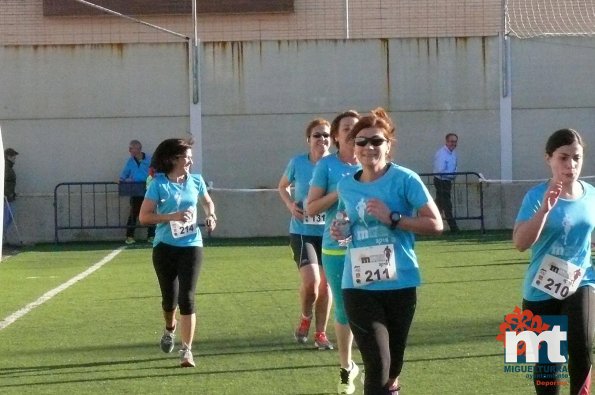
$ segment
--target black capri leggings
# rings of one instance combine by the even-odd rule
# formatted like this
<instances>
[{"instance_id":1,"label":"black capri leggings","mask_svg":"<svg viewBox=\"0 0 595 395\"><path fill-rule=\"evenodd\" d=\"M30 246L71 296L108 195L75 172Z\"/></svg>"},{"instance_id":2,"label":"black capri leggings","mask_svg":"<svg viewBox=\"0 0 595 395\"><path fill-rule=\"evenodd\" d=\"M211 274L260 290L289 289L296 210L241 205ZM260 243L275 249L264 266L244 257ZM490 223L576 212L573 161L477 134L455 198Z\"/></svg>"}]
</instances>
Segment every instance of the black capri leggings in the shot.
<instances>
[{"instance_id":1,"label":"black capri leggings","mask_svg":"<svg viewBox=\"0 0 595 395\"><path fill-rule=\"evenodd\" d=\"M390 394L387 382L398 377L402 369L407 338L416 307L416 288L405 288L407 289L380 291L370 291L355 289L344 289L343 293L345 306L352 332L361 354L365 369L364 395L381 395Z\"/></svg>"},{"instance_id":2,"label":"black capri leggings","mask_svg":"<svg viewBox=\"0 0 595 395\"><path fill-rule=\"evenodd\" d=\"M153 265L157 276L161 291L162 299L162 307L164 311L169 312L174 311L178 305L181 315L189 315L195 312L195 297L196 286L202 263L203 247L176 247L162 243L158 243L153 249Z\"/></svg>"},{"instance_id":3,"label":"black capri leggings","mask_svg":"<svg viewBox=\"0 0 595 395\"><path fill-rule=\"evenodd\" d=\"M579 287L575 294L563 300L554 299L543 301L531 301L523 300L523 310L527 309L537 315L566 315L568 319L568 330L567 334L568 348L568 371L570 378L570 395L588 394L588 392L581 392L590 387L591 375L593 337L595 329L595 288L588 286ZM560 385L550 385L554 382L567 381L563 379L547 377L547 374L543 375L536 374L540 371L549 372L555 371L547 364L535 364L534 384L537 395L555 395L560 393Z\"/></svg>"},{"instance_id":4,"label":"black capri leggings","mask_svg":"<svg viewBox=\"0 0 595 395\"><path fill-rule=\"evenodd\" d=\"M290 244L293 254L293 258L299 269L310 264L316 264L322 266L322 261L321 257L322 253L322 236L312 236L297 234L290 234Z\"/></svg>"}]
</instances>

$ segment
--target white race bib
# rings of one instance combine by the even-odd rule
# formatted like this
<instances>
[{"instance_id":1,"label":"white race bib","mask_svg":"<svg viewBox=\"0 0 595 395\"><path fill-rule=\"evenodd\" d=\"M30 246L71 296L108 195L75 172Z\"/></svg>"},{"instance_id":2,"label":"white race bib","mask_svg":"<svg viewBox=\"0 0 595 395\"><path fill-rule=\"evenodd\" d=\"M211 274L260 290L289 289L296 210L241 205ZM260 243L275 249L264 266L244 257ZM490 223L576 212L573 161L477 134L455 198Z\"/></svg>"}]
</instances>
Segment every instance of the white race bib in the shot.
<instances>
[{"instance_id":1,"label":"white race bib","mask_svg":"<svg viewBox=\"0 0 595 395\"><path fill-rule=\"evenodd\" d=\"M535 288L540 290L557 299L562 300L575 293L585 273L585 270L574 264L548 254L544 258L531 284Z\"/></svg>"},{"instance_id":2,"label":"white race bib","mask_svg":"<svg viewBox=\"0 0 595 395\"><path fill-rule=\"evenodd\" d=\"M193 234L197 234L198 230L196 210L193 210L191 219L185 222L181 221L170 221L170 226L173 238L179 238L187 236Z\"/></svg>"},{"instance_id":3,"label":"white race bib","mask_svg":"<svg viewBox=\"0 0 595 395\"><path fill-rule=\"evenodd\" d=\"M314 215L304 215L303 223L307 225L325 225L326 212L322 212L322 213Z\"/></svg>"},{"instance_id":4,"label":"white race bib","mask_svg":"<svg viewBox=\"0 0 595 395\"><path fill-rule=\"evenodd\" d=\"M394 248L392 244L384 244L375 246L354 248L350 248L351 267L353 282L356 287L361 287L379 281L389 281L397 279L396 270L396 264Z\"/></svg>"}]
</instances>

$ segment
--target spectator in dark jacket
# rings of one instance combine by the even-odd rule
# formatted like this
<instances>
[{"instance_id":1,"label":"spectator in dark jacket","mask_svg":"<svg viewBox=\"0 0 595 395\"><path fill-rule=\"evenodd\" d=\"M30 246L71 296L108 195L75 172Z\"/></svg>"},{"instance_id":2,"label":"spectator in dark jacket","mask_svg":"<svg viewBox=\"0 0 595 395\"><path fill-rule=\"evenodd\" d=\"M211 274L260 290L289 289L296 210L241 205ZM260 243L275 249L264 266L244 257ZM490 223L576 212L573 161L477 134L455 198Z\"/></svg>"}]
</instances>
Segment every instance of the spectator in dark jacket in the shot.
<instances>
[{"instance_id":1,"label":"spectator in dark jacket","mask_svg":"<svg viewBox=\"0 0 595 395\"><path fill-rule=\"evenodd\" d=\"M3 231L5 236L13 221L13 212L10 203L16 200L16 174L14 170L14 166L18 152L12 148L7 148L4 152L5 163L4 186L4 211Z\"/></svg>"}]
</instances>

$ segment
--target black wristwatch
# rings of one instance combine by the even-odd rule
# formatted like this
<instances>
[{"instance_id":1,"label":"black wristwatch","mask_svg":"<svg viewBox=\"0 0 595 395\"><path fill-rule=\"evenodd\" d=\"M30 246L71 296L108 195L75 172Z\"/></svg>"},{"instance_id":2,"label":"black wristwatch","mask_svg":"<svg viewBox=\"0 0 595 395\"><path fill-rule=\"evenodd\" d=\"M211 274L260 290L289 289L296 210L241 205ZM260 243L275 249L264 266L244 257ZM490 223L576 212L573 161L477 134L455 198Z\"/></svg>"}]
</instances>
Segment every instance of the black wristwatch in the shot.
<instances>
[{"instance_id":1,"label":"black wristwatch","mask_svg":"<svg viewBox=\"0 0 595 395\"><path fill-rule=\"evenodd\" d=\"M391 222L390 229L393 230L396 228L402 217L402 215L398 212L394 211L390 213L390 218Z\"/></svg>"}]
</instances>

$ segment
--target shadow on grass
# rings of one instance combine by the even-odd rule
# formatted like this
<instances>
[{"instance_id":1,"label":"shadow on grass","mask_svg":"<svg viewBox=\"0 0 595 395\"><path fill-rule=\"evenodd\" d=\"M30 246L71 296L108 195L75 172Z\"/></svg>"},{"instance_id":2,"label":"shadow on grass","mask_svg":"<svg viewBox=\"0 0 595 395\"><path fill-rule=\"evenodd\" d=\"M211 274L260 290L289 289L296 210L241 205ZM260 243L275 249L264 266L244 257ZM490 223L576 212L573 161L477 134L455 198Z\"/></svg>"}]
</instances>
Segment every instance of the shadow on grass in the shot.
<instances>
[{"instance_id":1,"label":"shadow on grass","mask_svg":"<svg viewBox=\"0 0 595 395\"><path fill-rule=\"evenodd\" d=\"M421 235L415 237L421 241L432 241L455 242L469 242L471 241L484 243L505 241L507 240L511 240L512 236L512 230L492 230L482 233L479 231L471 230L473 231L461 231L456 233L452 233L445 231L441 236L425 236Z\"/></svg>"},{"instance_id":2,"label":"shadow on grass","mask_svg":"<svg viewBox=\"0 0 595 395\"><path fill-rule=\"evenodd\" d=\"M405 362L413 363L420 362L448 361L453 360L477 359L489 357L497 357L504 358L504 352L499 353L482 354L474 355L449 356L440 357L424 358L413 358L411 359L405 358Z\"/></svg>"},{"instance_id":3,"label":"shadow on grass","mask_svg":"<svg viewBox=\"0 0 595 395\"><path fill-rule=\"evenodd\" d=\"M268 293L289 292L294 292L297 290L294 288L280 288L276 289L270 289L248 290L237 290L221 291L213 292L197 291L195 295L199 296L231 295L252 294ZM128 296L119 298L97 298L96 301L116 301L121 300L125 301L130 300L148 300L161 299L161 295L156 293L155 294L149 295Z\"/></svg>"},{"instance_id":4,"label":"shadow on grass","mask_svg":"<svg viewBox=\"0 0 595 395\"><path fill-rule=\"evenodd\" d=\"M504 246L499 248L493 247L495 248L486 248L483 244L477 243L473 243L478 248L470 249L452 249L451 251L452 244L447 245L450 253L474 253L492 251L504 251L515 252L514 248L511 246ZM469 243L459 244L465 247L469 247L470 245ZM431 248L440 248L440 246L431 246Z\"/></svg>"},{"instance_id":5,"label":"shadow on grass","mask_svg":"<svg viewBox=\"0 0 595 395\"><path fill-rule=\"evenodd\" d=\"M126 360L114 361L109 361L81 363L46 365L38 365L27 367L12 367L0 368L0 376L18 373L43 372L57 370L81 368L96 368L104 366L114 366L136 364L146 362L151 362L164 360L166 358L163 357L159 358L154 358L138 359L138 358ZM1 383L0 387L2 387Z\"/></svg>"},{"instance_id":6,"label":"shadow on grass","mask_svg":"<svg viewBox=\"0 0 595 395\"><path fill-rule=\"evenodd\" d=\"M97 376L98 371L93 371L95 377L87 378L63 380L48 380L32 383L32 382L9 384L0 384L0 388L14 388L25 387L29 388L43 386L59 385L63 384L122 381L154 378L159 377L174 377L192 374L193 376L222 375L248 373L260 373L282 371L311 370L317 371L318 369L336 367L336 363L311 363L299 365L293 365L246 369L238 369L234 368L218 370L202 370L200 362L201 354L197 360L199 366L195 369L183 369L176 365L164 367L151 367L139 368L130 370L141 370L150 369L155 372L148 374L134 374L123 377L103 376ZM0 368L0 375L6 376L11 375L16 378L20 377L17 373L23 373L26 377L42 376L50 374L56 378L55 370L86 368L96 369L96 368L126 365L165 360L164 358L149 358L147 359L139 359L85 363L80 363L40 366L12 368ZM70 375L79 374L89 375L89 371L74 372L69 371L61 373ZM34 375L28 374L36 372L41 374ZM171 358L165 359L171 363ZM121 369L111 369L121 372ZM103 370L99 373L110 371Z\"/></svg>"},{"instance_id":7,"label":"shadow on grass","mask_svg":"<svg viewBox=\"0 0 595 395\"><path fill-rule=\"evenodd\" d=\"M284 335L273 336L266 332L261 337L247 336L243 337L234 335L222 334L218 338L204 337L196 342L193 349L199 359L203 357L226 356L261 354L288 353L286 352L309 354L324 353L313 346L313 343L302 345L295 342L292 337ZM161 352L155 342L140 342L127 344L104 344L92 346L68 347L62 347L58 349L45 350L44 352L50 352L54 355L62 354L67 355L77 355L89 353L95 355L106 355L116 350L119 354L132 355L143 355L157 353L163 357L143 359L135 358L118 362L108 361L59 365L51 365L56 369L78 367L94 367L113 364L122 364L157 361L170 359L175 353L165 354ZM21 355L39 356L40 350L29 350L21 352ZM17 367L0 367L0 375L5 371L24 369ZM30 369L43 368L38 365Z\"/></svg>"},{"instance_id":8,"label":"shadow on grass","mask_svg":"<svg viewBox=\"0 0 595 395\"><path fill-rule=\"evenodd\" d=\"M466 283L488 282L495 281L521 280L524 278L522 277L507 277L505 278L496 278L480 279L458 280L433 281L431 281L423 282L422 285L445 284Z\"/></svg>"},{"instance_id":9,"label":"shadow on grass","mask_svg":"<svg viewBox=\"0 0 595 395\"><path fill-rule=\"evenodd\" d=\"M501 317L496 317L492 319L480 321L475 318L471 318L464 316L451 316L447 318L442 316L431 319L425 317L418 320L414 319L408 343L409 346L420 346L425 347L431 345L439 345L444 346L460 344L467 345L492 339L494 346L498 344L496 337L499 332L499 328L504 319L504 315ZM429 359L441 358L440 355Z\"/></svg>"},{"instance_id":10,"label":"shadow on grass","mask_svg":"<svg viewBox=\"0 0 595 395\"><path fill-rule=\"evenodd\" d=\"M519 259L515 261L506 261L499 263L478 264L462 265L437 266L435 268L442 269L462 268L485 267L509 266L520 265L528 265L528 259Z\"/></svg>"}]
</instances>

